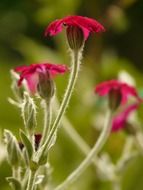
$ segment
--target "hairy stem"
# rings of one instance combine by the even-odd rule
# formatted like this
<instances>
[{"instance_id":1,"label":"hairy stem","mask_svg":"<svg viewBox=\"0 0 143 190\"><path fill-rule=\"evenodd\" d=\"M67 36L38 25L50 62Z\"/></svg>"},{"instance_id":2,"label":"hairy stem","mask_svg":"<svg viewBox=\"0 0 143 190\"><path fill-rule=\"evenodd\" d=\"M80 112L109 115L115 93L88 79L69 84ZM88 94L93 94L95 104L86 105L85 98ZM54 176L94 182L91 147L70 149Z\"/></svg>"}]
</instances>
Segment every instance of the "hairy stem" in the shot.
<instances>
[{"instance_id":1,"label":"hairy stem","mask_svg":"<svg viewBox=\"0 0 143 190\"><path fill-rule=\"evenodd\" d=\"M69 103L69 101L71 97L72 93L74 89L75 84L78 76L80 65L80 60L81 52L79 51L74 51L72 52L73 54L72 56L73 60L71 74L69 80L67 88L65 92L65 94L60 107L56 118L51 128L51 130L47 139L42 148L42 154L39 156L41 157L43 153L44 153L52 139L59 126L59 124L62 118Z\"/></svg>"},{"instance_id":2,"label":"hairy stem","mask_svg":"<svg viewBox=\"0 0 143 190\"><path fill-rule=\"evenodd\" d=\"M42 135L41 145L44 144L45 141L48 136L49 132L50 132L50 128L52 119L52 115L51 104L51 100L47 101L49 102L45 101L44 102L44 127Z\"/></svg>"},{"instance_id":3,"label":"hairy stem","mask_svg":"<svg viewBox=\"0 0 143 190\"><path fill-rule=\"evenodd\" d=\"M143 134L140 132L136 132L138 133L134 136L135 140L136 143L141 153L143 154Z\"/></svg>"},{"instance_id":4,"label":"hairy stem","mask_svg":"<svg viewBox=\"0 0 143 190\"><path fill-rule=\"evenodd\" d=\"M13 165L12 169L12 173L13 177L17 178L18 180L19 178L19 168L18 167L14 167Z\"/></svg>"},{"instance_id":5,"label":"hairy stem","mask_svg":"<svg viewBox=\"0 0 143 190\"><path fill-rule=\"evenodd\" d=\"M65 181L58 186L55 190L63 190L69 187L69 185L71 185L85 170L91 163L91 162L93 159L101 149L105 143L108 138L109 137L112 125L112 113L113 113L110 109L108 113L107 112L107 117L105 123L105 125L102 132L101 133L97 141L94 146L91 150L89 154L88 155L79 166L80 167L78 167L67 177Z\"/></svg>"},{"instance_id":6,"label":"hairy stem","mask_svg":"<svg viewBox=\"0 0 143 190\"><path fill-rule=\"evenodd\" d=\"M27 186L26 190L34 190L34 186L36 174L36 172L30 170L28 183Z\"/></svg>"}]
</instances>

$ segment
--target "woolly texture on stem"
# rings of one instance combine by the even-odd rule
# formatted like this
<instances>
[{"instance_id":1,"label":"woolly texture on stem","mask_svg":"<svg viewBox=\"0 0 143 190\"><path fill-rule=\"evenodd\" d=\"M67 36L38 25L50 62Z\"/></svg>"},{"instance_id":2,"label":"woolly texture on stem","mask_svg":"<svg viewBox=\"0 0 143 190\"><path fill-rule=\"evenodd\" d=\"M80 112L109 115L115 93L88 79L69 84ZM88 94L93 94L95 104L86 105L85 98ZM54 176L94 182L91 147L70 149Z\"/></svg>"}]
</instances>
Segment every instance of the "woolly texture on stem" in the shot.
<instances>
[{"instance_id":1,"label":"woolly texture on stem","mask_svg":"<svg viewBox=\"0 0 143 190\"><path fill-rule=\"evenodd\" d=\"M28 184L26 190L34 190L34 186L36 174L35 172L30 170Z\"/></svg>"},{"instance_id":2,"label":"woolly texture on stem","mask_svg":"<svg viewBox=\"0 0 143 190\"><path fill-rule=\"evenodd\" d=\"M14 165L12 169L13 177L14 177L18 179L19 177L19 168L18 167L14 167Z\"/></svg>"},{"instance_id":3,"label":"woolly texture on stem","mask_svg":"<svg viewBox=\"0 0 143 190\"><path fill-rule=\"evenodd\" d=\"M44 102L44 127L42 135L42 138L41 145L44 144L45 141L48 136L49 132L50 132L50 128L52 119L52 115L51 104L51 100L47 101L49 102L45 101Z\"/></svg>"},{"instance_id":4,"label":"woolly texture on stem","mask_svg":"<svg viewBox=\"0 0 143 190\"><path fill-rule=\"evenodd\" d=\"M143 155L143 135L139 130L135 135L134 137L135 141L136 145L137 143L138 148Z\"/></svg>"},{"instance_id":5,"label":"woolly texture on stem","mask_svg":"<svg viewBox=\"0 0 143 190\"><path fill-rule=\"evenodd\" d=\"M53 137L59 126L59 124L62 118L69 103L69 101L71 97L78 75L80 66L81 52L81 50L77 50L79 51L72 51L72 61L73 59L71 74L69 80L69 82L63 99L59 110L58 113L58 114L51 128L51 130L47 139L45 143L42 148L42 153L40 157L41 157L44 152L47 148Z\"/></svg>"},{"instance_id":6,"label":"woolly texture on stem","mask_svg":"<svg viewBox=\"0 0 143 190\"><path fill-rule=\"evenodd\" d=\"M64 131L72 141L82 153L86 156L87 156L91 149L91 148L80 135L72 125L71 123L65 115L64 114L62 121L62 126L63 126L62 128ZM107 174L105 167L105 163L103 163L104 161L96 156L95 156L92 161L93 165L97 168L99 168L97 169L103 173L103 174L108 176L108 172ZM59 106L58 100L56 99L55 98L53 109L55 110L53 110L56 115L56 110L58 110Z\"/></svg>"},{"instance_id":7,"label":"woolly texture on stem","mask_svg":"<svg viewBox=\"0 0 143 190\"><path fill-rule=\"evenodd\" d=\"M69 187L69 185L71 185L85 170L90 164L92 160L97 154L101 149L105 143L108 138L109 137L112 125L112 115L113 113L110 109L107 113L107 117L105 121L105 125L102 132L94 146L91 150L89 154L88 155L79 166L80 167L78 167L69 175L65 181L56 188L54 189L57 190L63 190Z\"/></svg>"}]
</instances>

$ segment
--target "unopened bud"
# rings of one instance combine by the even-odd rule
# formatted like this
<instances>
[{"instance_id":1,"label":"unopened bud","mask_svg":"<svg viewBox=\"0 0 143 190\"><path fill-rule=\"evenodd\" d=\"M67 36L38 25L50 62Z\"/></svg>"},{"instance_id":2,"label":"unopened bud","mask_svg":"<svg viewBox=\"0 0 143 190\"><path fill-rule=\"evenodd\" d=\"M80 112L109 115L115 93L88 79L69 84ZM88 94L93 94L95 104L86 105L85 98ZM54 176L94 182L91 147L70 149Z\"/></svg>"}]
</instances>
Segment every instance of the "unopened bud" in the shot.
<instances>
[{"instance_id":1,"label":"unopened bud","mask_svg":"<svg viewBox=\"0 0 143 190\"><path fill-rule=\"evenodd\" d=\"M21 163L22 159L21 153L20 150L19 145L15 137L10 131L6 130L4 132L5 144L6 142L7 146L8 160L11 165L13 166L17 166Z\"/></svg>"},{"instance_id":2,"label":"unopened bud","mask_svg":"<svg viewBox=\"0 0 143 190\"><path fill-rule=\"evenodd\" d=\"M24 122L25 126L28 130L29 132L33 134L33 132L35 128L37 123L36 120L36 108L35 104L33 100L29 95L30 94L25 93L24 95L24 99L22 109L22 115Z\"/></svg>"},{"instance_id":3,"label":"unopened bud","mask_svg":"<svg viewBox=\"0 0 143 190\"><path fill-rule=\"evenodd\" d=\"M80 27L74 26L68 26L66 31L67 35L67 38L69 46L72 50L78 50L82 48L84 44L84 35L82 29L78 28Z\"/></svg>"},{"instance_id":4,"label":"unopened bud","mask_svg":"<svg viewBox=\"0 0 143 190\"><path fill-rule=\"evenodd\" d=\"M122 96L120 90L117 89L117 90L114 89L110 91L109 94L109 108L112 110L116 110L119 106L120 105Z\"/></svg>"},{"instance_id":5,"label":"unopened bud","mask_svg":"<svg viewBox=\"0 0 143 190\"><path fill-rule=\"evenodd\" d=\"M41 97L42 98L46 100L48 100L53 97L55 90L55 88L54 83L50 75L49 71L45 72L47 73L39 73L39 83L37 88L38 90L38 92Z\"/></svg>"}]
</instances>

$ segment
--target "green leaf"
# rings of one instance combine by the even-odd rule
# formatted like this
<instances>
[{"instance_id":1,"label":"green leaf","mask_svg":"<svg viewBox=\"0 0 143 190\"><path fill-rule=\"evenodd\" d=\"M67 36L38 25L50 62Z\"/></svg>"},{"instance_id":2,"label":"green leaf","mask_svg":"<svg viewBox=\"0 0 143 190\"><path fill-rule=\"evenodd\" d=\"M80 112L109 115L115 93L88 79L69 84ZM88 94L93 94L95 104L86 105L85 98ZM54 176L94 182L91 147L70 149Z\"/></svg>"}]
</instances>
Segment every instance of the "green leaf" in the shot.
<instances>
[{"instance_id":1,"label":"green leaf","mask_svg":"<svg viewBox=\"0 0 143 190\"><path fill-rule=\"evenodd\" d=\"M24 145L26 149L29 160L30 160L33 154L33 149L32 145L30 141L26 135L22 130L20 130L20 134L21 140Z\"/></svg>"},{"instance_id":2,"label":"green leaf","mask_svg":"<svg viewBox=\"0 0 143 190\"><path fill-rule=\"evenodd\" d=\"M11 131L5 129L4 131L4 135L5 141L7 145L8 159L9 163L14 166L16 166L20 164L22 160L22 157L18 142L16 138L12 133Z\"/></svg>"},{"instance_id":3,"label":"green leaf","mask_svg":"<svg viewBox=\"0 0 143 190\"><path fill-rule=\"evenodd\" d=\"M10 184L14 190L22 190L22 188L21 184L16 178L12 177L8 177L6 178L7 180Z\"/></svg>"}]
</instances>

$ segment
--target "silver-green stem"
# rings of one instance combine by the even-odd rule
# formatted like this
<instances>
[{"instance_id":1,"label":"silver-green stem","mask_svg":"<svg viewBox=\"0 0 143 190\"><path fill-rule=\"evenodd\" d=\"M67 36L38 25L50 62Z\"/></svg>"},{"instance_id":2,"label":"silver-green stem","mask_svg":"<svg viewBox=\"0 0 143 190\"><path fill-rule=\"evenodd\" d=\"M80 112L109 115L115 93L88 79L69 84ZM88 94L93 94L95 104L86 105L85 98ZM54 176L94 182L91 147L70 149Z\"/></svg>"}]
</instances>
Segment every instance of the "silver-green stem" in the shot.
<instances>
[{"instance_id":1,"label":"silver-green stem","mask_svg":"<svg viewBox=\"0 0 143 190\"><path fill-rule=\"evenodd\" d=\"M79 166L79 167L76 168L67 178L67 179L56 188L54 189L57 190L63 190L69 187L69 185L71 185L85 170L91 163L91 162L93 159L101 149L107 140L110 134L111 129L112 125L112 113L113 113L110 109L107 114L107 119L106 117L105 125L102 132L94 146L91 150L89 154L88 155Z\"/></svg>"},{"instance_id":2,"label":"silver-green stem","mask_svg":"<svg viewBox=\"0 0 143 190\"><path fill-rule=\"evenodd\" d=\"M72 125L71 123L65 115L64 114L62 121L63 128L62 126L62 128L64 131L69 137L72 141L82 153L86 156L87 156L91 149L91 148L80 135ZM92 162L96 168L103 173L108 176L108 172L107 174L105 167L105 163L103 163L104 161L96 156L95 156L92 161ZM56 116L56 113L59 107L59 103L56 97L55 99L53 109L54 109L53 111Z\"/></svg>"},{"instance_id":3,"label":"silver-green stem","mask_svg":"<svg viewBox=\"0 0 143 190\"><path fill-rule=\"evenodd\" d=\"M34 190L35 181L36 173L35 171L30 170L29 173L29 178L26 190Z\"/></svg>"},{"instance_id":4,"label":"silver-green stem","mask_svg":"<svg viewBox=\"0 0 143 190\"><path fill-rule=\"evenodd\" d=\"M143 136L142 132L137 132L134 137L135 141L135 142L137 145L141 153L143 154Z\"/></svg>"},{"instance_id":5,"label":"silver-green stem","mask_svg":"<svg viewBox=\"0 0 143 190\"><path fill-rule=\"evenodd\" d=\"M14 166L12 168L12 173L13 177L19 179L19 168Z\"/></svg>"},{"instance_id":6,"label":"silver-green stem","mask_svg":"<svg viewBox=\"0 0 143 190\"><path fill-rule=\"evenodd\" d=\"M75 84L78 76L80 65L81 52L80 50L78 51L72 51L73 54L72 55L73 62L71 68L72 68L71 73L68 84L66 91L59 110L56 118L51 128L51 130L47 139L42 148L42 154L40 154L41 157L43 153L44 153L52 139L59 126L59 124L62 118L69 103L69 101L71 97L72 93L74 89Z\"/></svg>"},{"instance_id":7,"label":"silver-green stem","mask_svg":"<svg viewBox=\"0 0 143 190\"><path fill-rule=\"evenodd\" d=\"M45 141L48 136L49 132L50 132L50 128L52 119L52 115L51 104L51 100L47 101L44 101L44 126L42 136L41 145L44 144Z\"/></svg>"}]
</instances>

